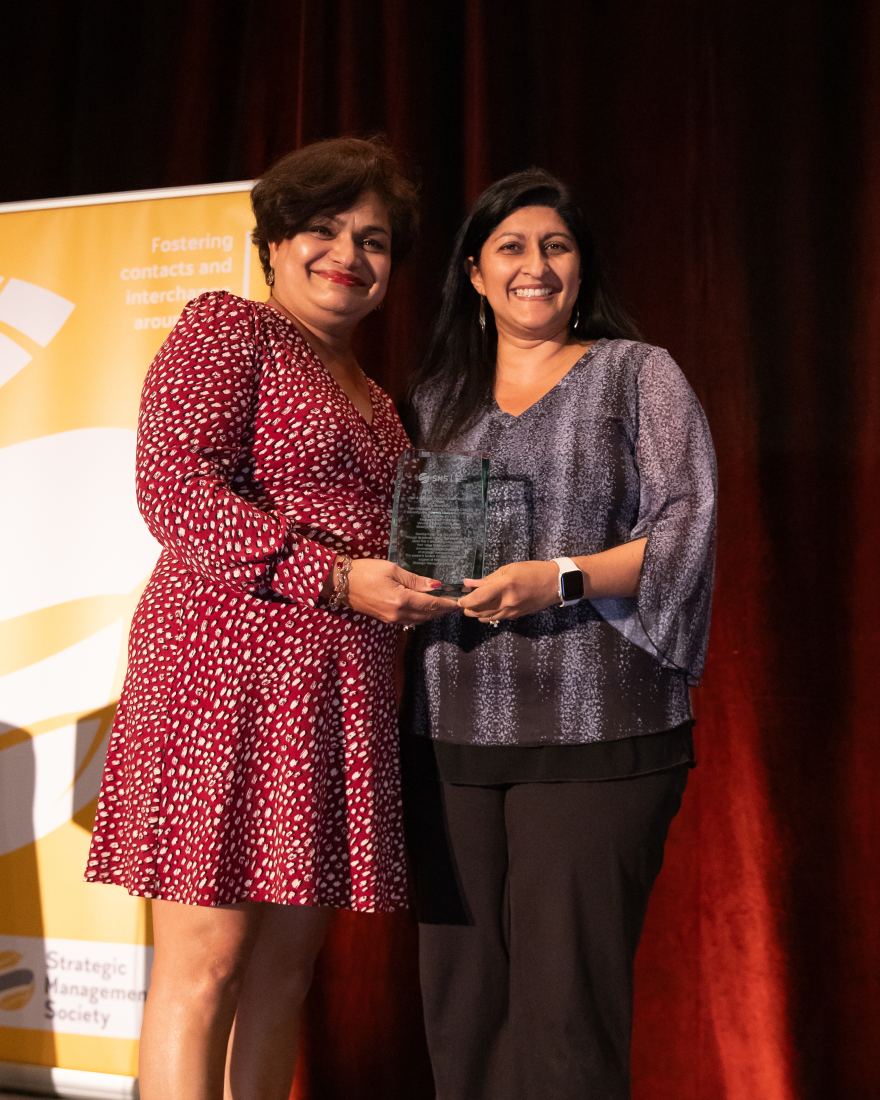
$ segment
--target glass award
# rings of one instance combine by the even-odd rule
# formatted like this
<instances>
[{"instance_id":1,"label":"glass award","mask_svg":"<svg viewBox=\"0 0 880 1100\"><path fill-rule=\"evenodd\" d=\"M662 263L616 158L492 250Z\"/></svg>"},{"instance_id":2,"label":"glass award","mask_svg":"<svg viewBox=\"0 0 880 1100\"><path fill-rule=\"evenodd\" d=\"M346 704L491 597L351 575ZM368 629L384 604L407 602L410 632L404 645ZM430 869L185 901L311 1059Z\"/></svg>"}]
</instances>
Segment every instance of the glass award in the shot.
<instances>
[{"instance_id":1,"label":"glass award","mask_svg":"<svg viewBox=\"0 0 880 1100\"><path fill-rule=\"evenodd\" d=\"M463 578L482 578L486 536L489 457L482 452L435 452L411 449L404 452L398 462L388 559L410 572L441 581L443 586L433 594L457 600L465 591Z\"/></svg>"}]
</instances>

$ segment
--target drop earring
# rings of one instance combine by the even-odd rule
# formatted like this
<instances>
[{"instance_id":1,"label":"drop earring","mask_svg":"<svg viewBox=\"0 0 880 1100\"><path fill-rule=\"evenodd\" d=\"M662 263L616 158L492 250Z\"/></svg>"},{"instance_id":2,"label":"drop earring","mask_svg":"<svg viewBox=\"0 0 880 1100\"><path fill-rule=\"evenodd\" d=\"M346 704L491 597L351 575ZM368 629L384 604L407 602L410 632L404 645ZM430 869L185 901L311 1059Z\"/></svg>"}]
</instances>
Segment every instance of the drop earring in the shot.
<instances>
[{"instance_id":1,"label":"drop earring","mask_svg":"<svg viewBox=\"0 0 880 1100\"><path fill-rule=\"evenodd\" d=\"M274 269L270 267L268 272L265 278L266 284L271 287L274 285L275 280L275 276Z\"/></svg>"},{"instance_id":2,"label":"drop earring","mask_svg":"<svg viewBox=\"0 0 880 1100\"><path fill-rule=\"evenodd\" d=\"M480 295L480 304L478 318L481 331L485 334L486 327L485 308L485 304L486 298L482 295Z\"/></svg>"},{"instance_id":3,"label":"drop earring","mask_svg":"<svg viewBox=\"0 0 880 1100\"><path fill-rule=\"evenodd\" d=\"M579 303L577 303L573 314L571 323L572 331L576 332L579 325Z\"/></svg>"}]
</instances>

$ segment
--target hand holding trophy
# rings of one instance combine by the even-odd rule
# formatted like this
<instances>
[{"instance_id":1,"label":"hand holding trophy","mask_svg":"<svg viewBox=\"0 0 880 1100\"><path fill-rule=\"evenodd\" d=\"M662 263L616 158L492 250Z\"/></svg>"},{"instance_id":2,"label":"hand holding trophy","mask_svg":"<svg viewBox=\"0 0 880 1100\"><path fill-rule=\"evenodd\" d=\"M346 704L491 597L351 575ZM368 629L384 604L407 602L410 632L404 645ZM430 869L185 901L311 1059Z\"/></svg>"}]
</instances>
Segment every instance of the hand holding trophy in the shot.
<instances>
[{"instance_id":1,"label":"hand holding trophy","mask_svg":"<svg viewBox=\"0 0 880 1100\"><path fill-rule=\"evenodd\" d=\"M486 539L489 457L483 452L435 452L420 450L406 450L398 461L388 559L410 572L441 581L442 587L433 594L457 601L465 592L464 578L482 578Z\"/></svg>"}]
</instances>

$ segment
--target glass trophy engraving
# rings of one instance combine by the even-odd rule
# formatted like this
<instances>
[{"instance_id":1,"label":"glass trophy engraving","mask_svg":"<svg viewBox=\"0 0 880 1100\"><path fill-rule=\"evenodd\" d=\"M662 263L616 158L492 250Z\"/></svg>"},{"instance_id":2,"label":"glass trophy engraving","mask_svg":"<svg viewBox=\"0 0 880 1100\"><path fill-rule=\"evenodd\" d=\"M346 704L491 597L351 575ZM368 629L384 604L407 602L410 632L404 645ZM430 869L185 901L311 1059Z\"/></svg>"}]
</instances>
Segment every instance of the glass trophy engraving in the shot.
<instances>
[{"instance_id":1,"label":"glass trophy engraving","mask_svg":"<svg viewBox=\"0 0 880 1100\"><path fill-rule=\"evenodd\" d=\"M404 452L398 462L388 559L408 571L442 581L443 587L433 594L457 600L464 592L463 577L482 579L486 537L489 458L482 452L435 452L411 449Z\"/></svg>"}]
</instances>

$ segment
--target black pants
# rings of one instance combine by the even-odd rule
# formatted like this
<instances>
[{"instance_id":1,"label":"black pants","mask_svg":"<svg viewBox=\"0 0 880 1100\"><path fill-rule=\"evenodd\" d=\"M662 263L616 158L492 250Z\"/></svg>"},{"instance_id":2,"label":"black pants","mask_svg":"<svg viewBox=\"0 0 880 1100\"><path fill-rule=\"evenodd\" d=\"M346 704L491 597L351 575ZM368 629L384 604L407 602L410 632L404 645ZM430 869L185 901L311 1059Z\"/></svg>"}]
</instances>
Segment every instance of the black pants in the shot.
<instances>
[{"instance_id":1,"label":"black pants","mask_svg":"<svg viewBox=\"0 0 880 1100\"><path fill-rule=\"evenodd\" d=\"M629 1074L633 963L651 889L662 863L665 840L687 782L686 765L646 776L600 782L528 783L489 787L447 785L423 774L405 774L405 819L420 928L420 967L427 1034L439 1100L627 1100L630 1095Z\"/></svg>"}]
</instances>

